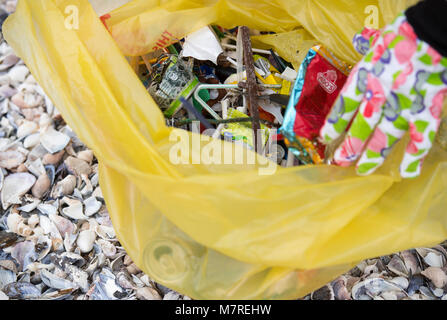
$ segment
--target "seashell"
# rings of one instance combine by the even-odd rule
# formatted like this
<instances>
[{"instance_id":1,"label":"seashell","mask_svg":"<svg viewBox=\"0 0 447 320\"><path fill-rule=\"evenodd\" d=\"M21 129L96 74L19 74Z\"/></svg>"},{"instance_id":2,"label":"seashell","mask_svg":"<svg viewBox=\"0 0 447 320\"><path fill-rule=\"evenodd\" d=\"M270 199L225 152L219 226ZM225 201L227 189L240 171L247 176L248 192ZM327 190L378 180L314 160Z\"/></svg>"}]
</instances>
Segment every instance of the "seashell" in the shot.
<instances>
[{"instance_id":1,"label":"seashell","mask_svg":"<svg viewBox=\"0 0 447 320\"><path fill-rule=\"evenodd\" d=\"M425 263L431 267L433 267L442 268L445 264L445 258L440 254L435 253L433 252L429 252L423 259Z\"/></svg>"},{"instance_id":2,"label":"seashell","mask_svg":"<svg viewBox=\"0 0 447 320\"><path fill-rule=\"evenodd\" d=\"M58 215L51 215L50 218L53 222L60 233L62 235L65 237L66 234L73 234L76 228L74 224L69 220L65 218Z\"/></svg>"},{"instance_id":3,"label":"seashell","mask_svg":"<svg viewBox=\"0 0 447 320\"><path fill-rule=\"evenodd\" d=\"M180 300L180 294L176 292L172 291L168 292L165 296L164 294L163 300Z\"/></svg>"},{"instance_id":4,"label":"seashell","mask_svg":"<svg viewBox=\"0 0 447 320\"><path fill-rule=\"evenodd\" d=\"M429 300L436 300L437 298L431 291L428 287L424 286L421 286L419 289L419 290L423 296L424 296Z\"/></svg>"},{"instance_id":5,"label":"seashell","mask_svg":"<svg viewBox=\"0 0 447 320\"><path fill-rule=\"evenodd\" d=\"M135 263L133 263L126 267L126 268L129 274L137 274L141 272L142 272Z\"/></svg>"},{"instance_id":6,"label":"seashell","mask_svg":"<svg viewBox=\"0 0 447 320\"><path fill-rule=\"evenodd\" d=\"M415 250L408 250L400 253L406 267L409 272L414 275L419 274L421 271L421 266L419 262L419 259L417 255L414 251Z\"/></svg>"},{"instance_id":7,"label":"seashell","mask_svg":"<svg viewBox=\"0 0 447 320\"><path fill-rule=\"evenodd\" d=\"M35 250L35 246L33 242L31 241L25 241L23 242L18 243L12 248L11 255L19 264L19 269L23 271L25 271L28 265L37 260L37 254Z\"/></svg>"},{"instance_id":8,"label":"seashell","mask_svg":"<svg viewBox=\"0 0 447 320\"><path fill-rule=\"evenodd\" d=\"M9 300L9 298L4 292L0 290L0 301L5 300Z\"/></svg>"},{"instance_id":9,"label":"seashell","mask_svg":"<svg viewBox=\"0 0 447 320\"><path fill-rule=\"evenodd\" d=\"M311 300L333 300L335 299L333 290L331 286L329 285L327 285L311 293Z\"/></svg>"},{"instance_id":10,"label":"seashell","mask_svg":"<svg viewBox=\"0 0 447 320\"><path fill-rule=\"evenodd\" d=\"M40 220L38 215L36 214L34 214L30 216L27 221L28 226L32 227L30 228L35 228L39 222Z\"/></svg>"},{"instance_id":11,"label":"seashell","mask_svg":"<svg viewBox=\"0 0 447 320\"><path fill-rule=\"evenodd\" d=\"M381 278L370 278L358 283L353 286L352 291L352 296L354 300L370 300L374 297L378 296L385 292L391 291L404 292L401 288L395 284Z\"/></svg>"},{"instance_id":12,"label":"seashell","mask_svg":"<svg viewBox=\"0 0 447 320\"><path fill-rule=\"evenodd\" d=\"M11 232L17 233L18 231L18 227L21 222L23 222L23 218L18 214L16 213L12 213L10 214L9 214L6 221L7 221L8 230L13 231Z\"/></svg>"},{"instance_id":13,"label":"seashell","mask_svg":"<svg viewBox=\"0 0 447 320\"><path fill-rule=\"evenodd\" d=\"M387 266L388 269L392 272L399 276L407 277L408 275L408 271L402 259L397 255L393 255L392 259L390 261Z\"/></svg>"},{"instance_id":14,"label":"seashell","mask_svg":"<svg viewBox=\"0 0 447 320\"><path fill-rule=\"evenodd\" d=\"M0 86L0 96L4 98L5 98L6 105L8 103L7 98L11 98L13 96L17 93L17 90L14 88L12 88L7 84Z\"/></svg>"},{"instance_id":15,"label":"seashell","mask_svg":"<svg viewBox=\"0 0 447 320\"><path fill-rule=\"evenodd\" d=\"M37 211L38 209L41 213L50 216L48 215L53 215L57 214L57 212L58 208L52 204L42 203L37 206Z\"/></svg>"},{"instance_id":16,"label":"seashell","mask_svg":"<svg viewBox=\"0 0 447 320\"><path fill-rule=\"evenodd\" d=\"M29 73L29 71L27 67L23 65L19 65L14 67L7 73L13 86L16 86L21 83L25 81L26 78Z\"/></svg>"},{"instance_id":17,"label":"seashell","mask_svg":"<svg viewBox=\"0 0 447 320\"><path fill-rule=\"evenodd\" d=\"M93 197L88 198L84 201L85 209L85 215L89 217L97 213L101 207L102 205L102 203L101 202L96 200L96 198L92 196Z\"/></svg>"},{"instance_id":18,"label":"seashell","mask_svg":"<svg viewBox=\"0 0 447 320\"><path fill-rule=\"evenodd\" d=\"M69 175L62 180L58 182L53 190L52 195L54 197L59 197L72 194L76 186L77 180L76 182L76 177L72 175Z\"/></svg>"},{"instance_id":19,"label":"seashell","mask_svg":"<svg viewBox=\"0 0 447 320\"><path fill-rule=\"evenodd\" d=\"M43 164L46 165L57 165L61 161L63 156L65 153L64 149L63 151L62 149L61 151L54 154L49 153L44 155L42 159Z\"/></svg>"},{"instance_id":20,"label":"seashell","mask_svg":"<svg viewBox=\"0 0 447 320\"><path fill-rule=\"evenodd\" d=\"M14 150L7 150L9 151L0 152L0 167L4 168L9 170L17 167L25 161L25 155L22 153L18 151Z\"/></svg>"},{"instance_id":21,"label":"seashell","mask_svg":"<svg viewBox=\"0 0 447 320\"><path fill-rule=\"evenodd\" d=\"M87 295L89 295L91 300L114 300L122 298L126 296L126 294L123 289L116 284L115 277L112 272L105 268L103 268L101 272L95 276L95 280L92 288Z\"/></svg>"},{"instance_id":22,"label":"seashell","mask_svg":"<svg viewBox=\"0 0 447 320\"><path fill-rule=\"evenodd\" d=\"M77 158L86 162L89 164L91 164L93 160L94 155L92 150L86 150L82 151L77 154Z\"/></svg>"},{"instance_id":23,"label":"seashell","mask_svg":"<svg viewBox=\"0 0 447 320\"><path fill-rule=\"evenodd\" d=\"M21 235L19 236L27 237L31 236L33 234L33 230L22 221L23 222L20 222L17 228L17 234Z\"/></svg>"},{"instance_id":24,"label":"seashell","mask_svg":"<svg viewBox=\"0 0 447 320\"><path fill-rule=\"evenodd\" d=\"M49 189L50 187L50 179L49 179L47 174L46 173L44 174L39 176L36 182L32 188L32 195L37 198L40 199L44 196Z\"/></svg>"},{"instance_id":25,"label":"seashell","mask_svg":"<svg viewBox=\"0 0 447 320\"><path fill-rule=\"evenodd\" d=\"M129 257L131 256L125 255L124 259L123 261L124 265L128 266L132 264L133 262L131 258Z\"/></svg>"},{"instance_id":26,"label":"seashell","mask_svg":"<svg viewBox=\"0 0 447 320\"><path fill-rule=\"evenodd\" d=\"M124 271L121 271L117 273L116 278L117 283L123 288L126 289L135 289L136 287L128 273Z\"/></svg>"},{"instance_id":27,"label":"seashell","mask_svg":"<svg viewBox=\"0 0 447 320\"><path fill-rule=\"evenodd\" d=\"M65 270L68 265L73 265L79 267L79 268L85 265L86 263L85 259L80 255L72 252L64 252L54 260L54 263L58 266L64 270Z\"/></svg>"},{"instance_id":28,"label":"seashell","mask_svg":"<svg viewBox=\"0 0 447 320\"><path fill-rule=\"evenodd\" d=\"M25 138L23 143L24 147L24 148L28 149L34 147L40 143L40 133L35 133L30 135Z\"/></svg>"},{"instance_id":29,"label":"seashell","mask_svg":"<svg viewBox=\"0 0 447 320\"><path fill-rule=\"evenodd\" d=\"M98 239L97 242L100 246L102 251L106 257L110 258L114 258L114 257L116 254L116 248L113 244L108 241L102 239Z\"/></svg>"},{"instance_id":30,"label":"seashell","mask_svg":"<svg viewBox=\"0 0 447 320\"><path fill-rule=\"evenodd\" d=\"M32 84L36 85L37 83L37 82L32 74L29 74L24 83L28 84Z\"/></svg>"},{"instance_id":31,"label":"seashell","mask_svg":"<svg viewBox=\"0 0 447 320\"><path fill-rule=\"evenodd\" d=\"M8 284L16 282L17 278L15 273L12 271L8 270L0 269L0 290Z\"/></svg>"},{"instance_id":32,"label":"seashell","mask_svg":"<svg viewBox=\"0 0 447 320\"><path fill-rule=\"evenodd\" d=\"M37 259L37 261L42 261L48 254L51 251L52 247L52 242L50 238L44 235L43 235L41 236L40 236L37 242L37 245L39 249L39 255Z\"/></svg>"},{"instance_id":33,"label":"seashell","mask_svg":"<svg viewBox=\"0 0 447 320\"><path fill-rule=\"evenodd\" d=\"M18 238L17 234L4 231L1 231L0 229L0 249L3 249L11 246L15 243L17 242Z\"/></svg>"},{"instance_id":34,"label":"seashell","mask_svg":"<svg viewBox=\"0 0 447 320\"><path fill-rule=\"evenodd\" d=\"M0 65L0 71L4 71L17 64L20 60L21 59L14 54L10 54L8 55L2 59L2 63Z\"/></svg>"},{"instance_id":35,"label":"seashell","mask_svg":"<svg viewBox=\"0 0 447 320\"><path fill-rule=\"evenodd\" d=\"M56 226L55 225L47 216L41 215L40 218L40 225L44 231L44 234L49 234L51 238L59 239L62 240L62 238Z\"/></svg>"},{"instance_id":36,"label":"seashell","mask_svg":"<svg viewBox=\"0 0 447 320\"><path fill-rule=\"evenodd\" d=\"M97 173L95 173L90 180L93 187L96 187L98 185L99 181L99 174Z\"/></svg>"},{"instance_id":37,"label":"seashell","mask_svg":"<svg viewBox=\"0 0 447 320\"><path fill-rule=\"evenodd\" d=\"M41 276L42 280L48 287L63 290L70 289L74 289L78 287L75 284L70 281L57 276L48 271L44 269L42 270L41 271Z\"/></svg>"},{"instance_id":38,"label":"seashell","mask_svg":"<svg viewBox=\"0 0 447 320\"><path fill-rule=\"evenodd\" d=\"M5 211L10 204L20 204L20 197L29 191L34 184L36 180L34 176L28 173L16 173L8 175L5 179L4 178L3 187L1 191L1 199L3 208Z\"/></svg>"},{"instance_id":39,"label":"seashell","mask_svg":"<svg viewBox=\"0 0 447 320\"><path fill-rule=\"evenodd\" d=\"M369 274L375 274L379 272L378 267L377 268L376 264L372 264L374 265L368 265L364 270L364 274L369 275L367 274L371 275Z\"/></svg>"},{"instance_id":40,"label":"seashell","mask_svg":"<svg viewBox=\"0 0 447 320\"><path fill-rule=\"evenodd\" d=\"M148 287L145 287L141 288L137 288L136 291L136 297L141 300L162 300L162 298L159 293L155 289Z\"/></svg>"},{"instance_id":41,"label":"seashell","mask_svg":"<svg viewBox=\"0 0 447 320\"><path fill-rule=\"evenodd\" d=\"M409 280L407 278L403 277L397 277L395 278L389 279L389 281L397 285L401 288L405 290L408 288L409 284Z\"/></svg>"},{"instance_id":42,"label":"seashell","mask_svg":"<svg viewBox=\"0 0 447 320\"><path fill-rule=\"evenodd\" d=\"M65 235L63 244L64 244L65 249L67 252L71 252L73 250L75 242L77 239L78 235L75 233L76 234L71 234Z\"/></svg>"},{"instance_id":43,"label":"seashell","mask_svg":"<svg viewBox=\"0 0 447 320\"><path fill-rule=\"evenodd\" d=\"M82 174L89 175L91 172L91 168L88 164L88 163L82 160L76 158L72 156L69 156L64 162L66 166L70 173L72 173L78 176L81 176Z\"/></svg>"},{"instance_id":44,"label":"seashell","mask_svg":"<svg viewBox=\"0 0 447 320\"><path fill-rule=\"evenodd\" d=\"M56 290L50 289L42 295L40 299L45 300L65 300L71 297L75 289Z\"/></svg>"},{"instance_id":45,"label":"seashell","mask_svg":"<svg viewBox=\"0 0 447 320\"><path fill-rule=\"evenodd\" d=\"M63 252L64 248L64 246L63 239L56 238L52 238L51 240L52 244L52 250L56 252Z\"/></svg>"},{"instance_id":46,"label":"seashell","mask_svg":"<svg viewBox=\"0 0 447 320\"><path fill-rule=\"evenodd\" d=\"M66 135L55 130L51 127L49 127L41 136L41 137L40 141L42 145L49 153L54 154L61 151L62 150L66 147L70 140L70 138Z\"/></svg>"},{"instance_id":47,"label":"seashell","mask_svg":"<svg viewBox=\"0 0 447 320\"><path fill-rule=\"evenodd\" d=\"M114 227L110 227L102 225L101 226L97 226L95 229L95 231L99 237L105 240L115 240L116 234L113 228Z\"/></svg>"},{"instance_id":48,"label":"seashell","mask_svg":"<svg viewBox=\"0 0 447 320\"><path fill-rule=\"evenodd\" d=\"M41 296L41 292L37 287L32 284L28 282L15 282L9 284L5 286L2 290L9 298L16 299L37 299Z\"/></svg>"},{"instance_id":49,"label":"seashell","mask_svg":"<svg viewBox=\"0 0 447 320\"><path fill-rule=\"evenodd\" d=\"M93 245L96 238L96 234L93 231L89 230L84 230L79 233L79 235L77 239L77 245L81 251L82 253L86 253L90 252L93 248Z\"/></svg>"},{"instance_id":50,"label":"seashell","mask_svg":"<svg viewBox=\"0 0 447 320\"><path fill-rule=\"evenodd\" d=\"M134 283L135 283L137 287L141 288L147 286L149 286L149 284L147 284L141 280L141 279L136 276L132 274L131 275L132 279Z\"/></svg>"},{"instance_id":51,"label":"seashell","mask_svg":"<svg viewBox=\"0 0 447 320\"><path fill-rule=\"evenodd\" d=\"M46 128L52 124L52 120L49 114L45 112L40 116L39 122L39 126L42 130L42 128Z\"/></svg>"},{"instance_id":52,"label":"seashell","mask_svg":"<svg viewBox=\"0 0 447 320\"><path fill-rule=\"evenodd\" d=\"M37 207L41 202L42 201L38 199L32 198L32 202L24 205L18 208L17 210L29 213L30 212L36 209ZM25 198L27 198L27 195L25 195Z\"/></svg>"},{"instance_id":53,"label":"seashell","mask_svg":"<svg viewBox=\"0 0 447 320\"><path fill-rule=\"evenodd\" d=\"M62 209L62 213L66 216L72 219L79 220L86 220L89 218L88 217L84 215L82 202L78 200L75 200L74 202L67 207Z\"/></svg>"},{"instance_id":54,"label":"seashell","mask_svg":"<svg viewBox=\"0 0 447 320\"><path fill-rule=\"evenodd\" d=\"M97 189L96 187L92 194L93 197L104 199L102 192L100 187L98 185Z\"/></svg>"},{"instance_id":55,"label":"seashell","mask_svg":"<svg viewBox=\"0 0 447 320\"><path fill-rule=\"evenodd\" d=\"M0 267L4 268L4 269L12 271L13 273L17 273L17 268L15 263L11 260L0 260Z\"/></svg>"},{"instance_id":56,"label":"seashell","mask_svg":"<svg viewBox=\"0 0 447 320\"><path fill-rule=\"evenodd\" d=\"M25 165L29 172L38 177L42 175L46 174L45 168L44 167L40 158L36 159L33 161L32 162L31 157L28 157L28 159L25 163Z\"/></svg>"},{"instance_id":57,"label":"seashell","mask_svg":"<svg viewBox=\"0 0 447 320\"><path fill-rule=\"evenodd\" d=\"M351 297L346 287L346 278L343 276L341 276L332 282L332 286L334 294L335 299L338 300L351 300Z\"/></svg>"},{"instance_id":58,"label":"seashell","mask_svg":"<svg viewBox=\"0 0 447 320\"><path fill-rule=\"evenodd\" d=\"M88 291L89 287L89 283L88 279L89 277L88 273L82 270L75 266L68 264L66 267L66 271L69 275L73 283L82 290L82 292L86 293Z\"/></svg>"},{"instance_id":59,"label":"seashell","mask_svg":"<svg viewBox=\"0 0 447 320\"><path fill-rule=\"evenodd\" d=\"M447 276L446 274L441 268L437 267L428 267L428 268L421 272L421 274L431 281L437 289L438 288L444 288L447 284Z\"/></svg>"},{"instance_id":60,"label":"seashell","mask_svg":"<svg viewBox=\"0 0 447 320\"><path fill-rule=\"evenodd\" d=\"M24 120L22 124L18 127L17 132L17 136L18 138L22 138L27 136L37 131L38 129L38 125L34 122L26 120Z\"/></svg>"}]
</instances>

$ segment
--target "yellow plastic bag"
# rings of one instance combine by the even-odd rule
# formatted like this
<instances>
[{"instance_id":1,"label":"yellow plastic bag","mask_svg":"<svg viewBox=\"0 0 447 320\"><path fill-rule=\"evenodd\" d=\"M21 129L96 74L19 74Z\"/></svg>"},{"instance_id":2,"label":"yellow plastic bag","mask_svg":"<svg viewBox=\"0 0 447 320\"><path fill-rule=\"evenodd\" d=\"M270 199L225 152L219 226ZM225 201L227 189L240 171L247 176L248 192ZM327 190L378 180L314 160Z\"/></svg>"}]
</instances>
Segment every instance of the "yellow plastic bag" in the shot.
<instances>
[{"instance_id":1,"label":"yellow plastic bag","mask_svg":"<svg viewBox=\"0 0 447 320\"><path fill-rule=\"evenodd\" d=\"M67 123L94 152L99 161L100 183L118 238L136 264L157 282L197 299L265 299L296 298L316 289L349 269L360 260L413 247L434 245L447 238L447 153L436 145L425 162L422 176L415 180L400 181L396 170L402 154L396 151L380 171L372 176L360 177L351 169L328 166L310 166L282 169L258 156L255 164L224 165L220 164L171 164L169 154L176 148L186 148L190 161L212 146L223 151L243 150L240 146L216 140L209 143L200 140L200 135L167 127L162 114L128 63L121 50L142 38L140 49L149 48L152 41L147 29L159 30L165 13L167 23L193 29L200 24L214 22L228 26L242 23L255 27L276 30L272 23L276 19L285 25L276 27L277 31L293 31L294 26L302 26L319 41L355 62L354 50L349 46L350 39L363 22L362 6L375 1L350 1L349 13L345 12L348 1L249 1L245 0L144 2L155 6L146 13L153 18L156 11L160 16L154 21L131 17L146 14L141 0L136 0L114 11L121 31L130 35L138 30L138 36L123 44L109 34L87 0L20 0L16 13L7 19L3 28L5 38L23 60L62 114ZM196 16L188 16L189 9L215 13L212 20L190 21ZM192 140L191 146L170 138L178 136ZM266 169L276 169L275 175L260 175Z\"/></svg>"}]
</instances>

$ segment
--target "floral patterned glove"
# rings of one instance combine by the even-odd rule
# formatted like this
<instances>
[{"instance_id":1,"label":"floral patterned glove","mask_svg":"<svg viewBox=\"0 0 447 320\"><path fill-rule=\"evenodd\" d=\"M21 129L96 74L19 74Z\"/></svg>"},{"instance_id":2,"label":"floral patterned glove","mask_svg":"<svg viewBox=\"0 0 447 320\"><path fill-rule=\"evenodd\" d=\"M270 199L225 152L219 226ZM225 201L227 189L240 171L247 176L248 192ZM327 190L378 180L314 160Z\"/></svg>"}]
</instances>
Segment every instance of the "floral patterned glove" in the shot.
<instances>
[{"instance_id":1,"label":"floral patterned glove","mask_svg":"<svg viewBox=\"0 0 447 320\"><path fill-rule=\"evenodd\" d=\"M425 42L419 39L406 19L405 14L401 14L380 33L367 30L353 38L358 51L367 55L354 67L321 132L322 139L328 143L340 137L351 123L350 128L344 141L334 154L334 162L341 166L348 166L360 159L357 164L357 172L361 175L367 175L372 173L383 164L393 147L409 129L411 138L401 165L400 170L402 178L413 178L419 175L423 161L431 148L439 126L444 96L447 92L447 58L443 57Z\"/></svg>"}]
</instances>

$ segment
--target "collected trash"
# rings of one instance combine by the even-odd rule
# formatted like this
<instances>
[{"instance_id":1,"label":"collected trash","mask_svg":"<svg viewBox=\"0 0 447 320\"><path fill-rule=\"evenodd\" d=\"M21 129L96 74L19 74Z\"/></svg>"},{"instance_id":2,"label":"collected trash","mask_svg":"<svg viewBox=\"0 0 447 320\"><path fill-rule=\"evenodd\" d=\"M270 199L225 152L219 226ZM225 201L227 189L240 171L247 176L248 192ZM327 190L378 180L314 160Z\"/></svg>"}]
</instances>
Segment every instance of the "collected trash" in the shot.
<instances>
[{"instance_id":1,"label":"collected trash","mask_svg":"<svg viewBox=\"0 0 447 320\"><path fill-rule=\"evenodd\" d=\"M265 50L252 47L249 34L250 30L246 26L229 30L214 25L205 27L191 34L162 50L158 50L158 56L148 59L146 55L140 58L139 65L148 67L146 72L140 72L139 77L164 113L168 124L186 129L193 130L193 121L201 121L202 131L206 129L215 129L212 137L243 143L246 147L264 155L271 153L266 144L270 138L278 149L276 135L281 133L286 144L299 161L295 164L319 164L323 162L325 147L317 140L320 130L334 102L346 80L350 66L336 58L331 52L319 46L312 48L299 70L294 70L291 64L275 53L273 49ZM275 154L281 156L277 163L289 166L296 162L286 161L287 154L283 147L279 145L280 151ZM291 96L292 91L300 92ZM272 133L275 137L268 137Z\"/></svg>"}]
</instances>

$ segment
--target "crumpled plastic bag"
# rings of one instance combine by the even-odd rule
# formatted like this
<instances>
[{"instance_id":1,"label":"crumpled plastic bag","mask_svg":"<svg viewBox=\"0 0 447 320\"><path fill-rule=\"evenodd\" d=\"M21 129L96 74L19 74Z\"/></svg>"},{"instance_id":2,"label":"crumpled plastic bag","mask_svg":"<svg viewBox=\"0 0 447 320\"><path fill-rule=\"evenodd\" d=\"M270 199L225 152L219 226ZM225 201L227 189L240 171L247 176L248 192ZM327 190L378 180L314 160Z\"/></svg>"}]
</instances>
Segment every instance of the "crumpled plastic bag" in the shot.
<instances>
[{"instance_id":1,"label":"crumpled plastic bag","mask_svg":"<svg viewBox=\"0 0 447 320\"><path fill-rule=\"evenodd\" d=\"M302 296L332 280L361 260L414 247L435 245L447 238L447 152L436 145L425 162L423 173L418 179L401 181L397 170L402 153L396 150L376 174L366 177L358 177L353 169L321 165L277 169L275 175L260 175L260 170L272 165L259 156L255 165L184 164L174 165L169 161L169 151L179 143L168 136L175 135L197 140L198 134L167 127L162 114L122 54L133 45L137 54L152 46L156 33L175 25L185 34L211 22L225 25L246 24L253 28L288 32L301 25L320 42L349 62L355 62L356 55L349 42L363 23L364 7L376 1L351 1L339 0L265 1L261 0L179 1L134 1L114 11L107 22L113 38L86 0L20 0L16 11L4 24L4 37L25 63L71 127L99 159L100 183L117 236L133 261L155 281L196 299L290 299ZM65 10L69 4L79 9L79 28L70 28ZM202 141L188 148L190 161L208 144ZM212 145L226 151L243 147L213 139ZM123 37L135 33L133 40ZM386 14L392 17L398 11Z\"/></svg>"}]
</instances>

